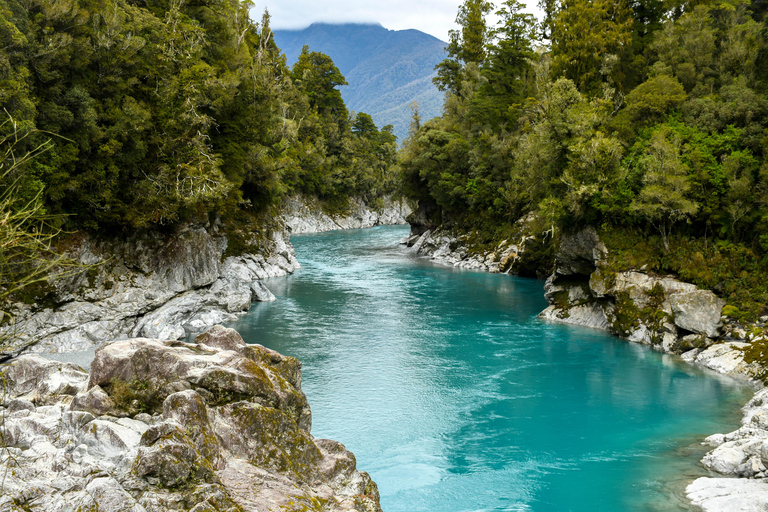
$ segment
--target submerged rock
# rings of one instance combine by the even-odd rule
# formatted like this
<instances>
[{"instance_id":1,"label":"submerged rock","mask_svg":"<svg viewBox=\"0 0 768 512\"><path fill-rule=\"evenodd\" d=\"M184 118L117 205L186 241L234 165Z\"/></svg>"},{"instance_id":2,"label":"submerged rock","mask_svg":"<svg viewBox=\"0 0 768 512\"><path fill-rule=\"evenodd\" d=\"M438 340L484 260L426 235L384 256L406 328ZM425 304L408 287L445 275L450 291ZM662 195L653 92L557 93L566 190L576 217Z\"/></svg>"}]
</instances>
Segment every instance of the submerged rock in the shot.
<instances>
[{"instance_id":1,"label":"submerged rock","mask_svg":"<svg viewBox=\"0 0 768 512\"><path fill-rule=\"evenodd\" d=\"M380 512L377 487L366 473L357 471L355 457L338 442L314 439L310 434L311 414L301 386L300 362L257 345L247 345L235 331L218 326L198 337L195 344L149 339L133 339L108 343L97 351L90 375L70 364L48 361L36 355L21 356L0 368L0 379L6 384L0 405L0 433L4 447L0 454L0 472L7 476L0 481L0 511L100 510L105 511L300 511L304 510Z\"/></svg>"}]
</instances>

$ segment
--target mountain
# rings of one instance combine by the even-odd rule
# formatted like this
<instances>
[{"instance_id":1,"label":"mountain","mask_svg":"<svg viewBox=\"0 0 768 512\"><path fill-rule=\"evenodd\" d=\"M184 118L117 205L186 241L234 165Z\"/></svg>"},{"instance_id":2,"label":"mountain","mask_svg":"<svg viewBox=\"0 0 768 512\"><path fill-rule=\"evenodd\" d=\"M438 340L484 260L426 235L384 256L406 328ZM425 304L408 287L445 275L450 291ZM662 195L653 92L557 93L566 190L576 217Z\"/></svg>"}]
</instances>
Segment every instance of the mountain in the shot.
<instances>
[{"instance_id":1,"label":"mountain","mask_svg":"<svg viewBox=\"0 0 768 512\"><path fill-rule=\"evenodd\" d=\"M432 83L435 65L445 58L445 42L417 30L392 31L376 24L338 24L316 23L302 30L274 30L275 41L285 54L290 65L295 63L304 45L308 45L311 51L319 51L331 57L350 85L340 88L344 99L350 111L369 113L379 128L391 123L400 142L406 138L412 115L409 105L414 101L418 101L422 120L428 120L442 113L443 95Z\"/></svg>"}]
</instances>

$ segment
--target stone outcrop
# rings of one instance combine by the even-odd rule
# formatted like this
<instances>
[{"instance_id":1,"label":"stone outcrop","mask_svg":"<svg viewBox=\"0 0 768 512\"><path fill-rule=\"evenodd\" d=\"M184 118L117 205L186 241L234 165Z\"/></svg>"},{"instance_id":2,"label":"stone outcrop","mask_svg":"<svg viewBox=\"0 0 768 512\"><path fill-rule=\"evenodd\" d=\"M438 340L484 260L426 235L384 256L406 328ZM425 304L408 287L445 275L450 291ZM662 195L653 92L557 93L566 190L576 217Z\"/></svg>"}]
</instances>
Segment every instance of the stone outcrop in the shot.
<instances>
[{"instance_id":1,"label":"stone outcrop","mask_svg":"<svg viewBox=\"0 0 768 512\"><path fill-rule=\"evenodd\" d=\"M4 383L0 397L0 474L0 512L82 510L149 512L154 511L301 511L308 510L380 512L378 490L367 474L357 471L355 457L336 441L316 439L310 435L311 413L301 386L300 362L257 345L246 345L235 331L217 326L197 338L195 344L147 339L115 341L99 348L89 374L71 364L49 361L37 355L22 355L0 368L0 381Z\"/></svg>"},{"instance_id":2,"label":"stone outcrop","mask_svg":"<svg viewBox=\"0 0 768 512\"><path fill-rule=\"evenodd\" d=\"M429 221L430 213L421 205L408 219L411 224L411 234L401 242L414 249L418 255L427 257L439 263L456 267L498 273L508 273L527 276L541 276L549 265L529 256L534 252L529 248L542 242L533 234L531 224L536 220L532 214L515 222L513 237L491 245L483 244L478 233L456 233L449 229L435 226Z\"/></svg>"},{"instance_id":3,"label":"stone outcrop","mask_svg":"<svg viewBox=\"0 0 768 512\"><path fill-rule=\"evenodd\" d=\"M88 271L53 284L52 306L31 308L27 306L19 306L16 345L5 350L12 354L33 343L31 350L39 353L72 352L88 349L108 340L142 337L177 339L196 334L217 323L234 320L237 314L247 311L253 301L269 301L275 298L258 279L289 274L299 267L292 247L281 230L273 231L259 244L265 254L247 254L223 259L228 240L213 227L187 227L172 236L138 236L122 241L97 241L83 236L70 251L74 257L85 264L94 265Z\"/></svg>"},{"instance_id":4,"label":"stone outcrop","mask_svg":"<svg viewBox=\"0 0 768 512\"><path fill-rule=\"evenodd\" d=\"M318 202L301 196L296 196L284 200L281 206L281 220L290 229L292 234L307 233L315 233L343 229L356 229L372 227L380 225L389 225L406 224L406 217L411 214L412 208L406 200L388 197L384 198L380 208L373 208L366 205L360 198L350 200L349 209L343 213L332 215L325 213Z\"/></svg>"},{"instance_id":5,"label":"stone outcrop","mask_svg":"<svg viewBox=\"0 0 768 512\"><path fill-rule=\"evenodd\" d=\"M768 507L768 480L766 480L768 463L768 387L756 393L754 397L743 409L744 415L741 427L736 431L726 434L715 434L706 439L705 444L715 448L704 456L702 464L716 474L722 475L726 478L699 478L686 488L686 494L693 503L707 512L730 512L735 511L754 512L765 511Z\"/></svg>"},{"instance_id":6,"label":"stone outcrop","mask_svg":"<svg viewBox=\"0 0 768 512\"><path fill-rule=\"evenodd\" d=\"M539 316L550 320L605 329L632 341L651 345L666 352L680 353L692 348L709 346L721 335L721 312L726 303L710 291L699 289L694 285L682 282L668 276L658 276L635 270L613 272L606 263L608 251L593 228L587 228L574 234L562 237L555 259L555 266L552 274L545 284L545 296L551 305Z\"/></svg>"}]
</instances>

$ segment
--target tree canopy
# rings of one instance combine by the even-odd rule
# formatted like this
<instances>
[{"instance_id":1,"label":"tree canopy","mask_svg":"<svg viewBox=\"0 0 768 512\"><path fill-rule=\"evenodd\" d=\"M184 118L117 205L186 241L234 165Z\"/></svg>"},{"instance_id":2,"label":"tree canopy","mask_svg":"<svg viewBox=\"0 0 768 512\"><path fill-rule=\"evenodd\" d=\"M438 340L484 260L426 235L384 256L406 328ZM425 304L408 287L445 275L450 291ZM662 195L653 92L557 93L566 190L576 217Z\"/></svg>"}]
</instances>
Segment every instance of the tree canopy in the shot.
<instances>
[{"instance_id":1,"label":"tree canopy","mask_svg":"<svg viewBox=\"0 0 768 512\"><path fill-rule=\"evenodd\" d=\"M443 117L418 125L402 150L400 165L404 188L411 197L434 204L444 224L502 233L511 222L533 212L550 233L577 228L589 223L611 230L628 230L659 238L661 268L667 270L681 239L701 240L701 250L734 246L750 256L739 259L768 274L768 21L764 2L725 0L720 2L640 0L613 2L598 0L542 0L546 17L538 27L514 0L501 3L499 26L489 29L466 12L488 13L485 4L467 1L460 7L458 21L463 30L452 33L448 58L438 69L437 83L447 91ZM484 52L478 52L464 33L470 29L486 38ZM713 273L702 270L697 276L710 287ZM685 273L696 266L681 263L673 269ZM766 287L754 302L768 302Z\"/></svg>"},{"instance_id":2,"label":"tree canopy","mask_svg":"<svg viewBox=\"0 0 768 512\"><path fill-rule=\"evenodd\" d=\"M166 229L188 221L239 210L261 211L287 194L300 192L317 195L322 199L339 200L352 195L370 195L371 175L377 175L376 192L393 190L395 177L388 172L394 161L394 151L380 149L395 142L383 139L378 129L353 135L349 115L337 87L347 84L329 56L307 50L291 70L273 40L268 12L258 22L249 18L253 2L237 0L107 0L97 3L80 0L0 0L0 107L15 119L21 132L33 134L23 142L31 147L47 136L53 141L50 150L29 164L20 192L41 191L46 211L63 216L66 224L94 231ZM366 165L378 168L374 174Z\"/></svg>"}]
</instances>

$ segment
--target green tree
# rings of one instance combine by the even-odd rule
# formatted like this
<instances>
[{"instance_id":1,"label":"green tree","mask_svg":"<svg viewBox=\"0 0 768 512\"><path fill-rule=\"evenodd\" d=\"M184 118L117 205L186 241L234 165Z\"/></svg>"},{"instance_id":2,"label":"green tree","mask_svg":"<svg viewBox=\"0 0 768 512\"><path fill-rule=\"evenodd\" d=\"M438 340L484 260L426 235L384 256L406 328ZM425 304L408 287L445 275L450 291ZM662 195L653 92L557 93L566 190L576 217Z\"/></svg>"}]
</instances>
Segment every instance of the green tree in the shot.
<instances>
[{"instance_id":1,"label":"green tree","mask_svg":"<svg viewBox=\"0 0 768 512\"><path fill-rule=\"evenodd\" d=\"M535 56L533 45L537 28L535 16L521 12L526 6L516 0L507 0L496 13L499 18L499 24L490 34L492 43L488 45L488 65L482 69L481 74L484 80L472 102L470 116L483 119L484 123L495 127L508 126L515 121L531 86L530 71L530 62Z\"/></svg>"},{"instance_id":2,"label":"green tree","mask_svg":"<svg viewBox=\"0 0 768 512\"><path fill-rule=\"evenodd\" d=\"M615 66L611 66L609 56L622 57L632 38L632 23L631 12L625 0L616 1L608 0L561 0L559 9L552 22L552 47L554 76L564 76L575 82L581 92L593 95L601 93L600 86L605 78L616 84L621 85L624 78L615 74Z\"/></svg>"},{"instance_id":3,"label":"green tree","mask_svg":"<svg viewBox=\"0 0 768 512\"><path fill-rule=\"evenodd\" d=\"M447 91L453 94L458 94L461 86L461 76L463 66L470 63L481 64L485 61L489 32L486 22L485 17L493 8L493 4L486 0L465 0L459 9L456 19L456 23L461 29L449 31L449 43L446 49L448 57L436 66L437 76L432 80L441 91Z\"/></svg>"},{"instance_id":4,"label":"green tree","mask_svg":"<svg viewBox=\"0 0 768 512\"><path fill-rule=\"evenodd\" d=\"M298 88L308 96L311 107L315 109L322 115L326 115L338 120L346 119L348 114L338 86L349 85L330 57L320 52L310 52L308 46L305 45L297 61L292 68L291 76Z\"/></svg>"},{"instance_id":5,"label":"green tree","mask_svg":"<svg viewBox=\"0 0 768 512\"><path fill-rule=\"evenodd\" d=\"M699 209L699 205L686 197L691 188L688 176L689 168L681 159L681 141L678 135L663 125L655 130L637 164L643 173L643 186L638 196L631 204L631 208L637 215L651 223L661 234L665 250L669 252L669 236L675 224L690 219Z\"/></svg>"}]
</instances>

